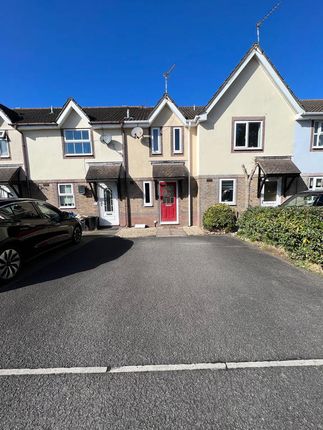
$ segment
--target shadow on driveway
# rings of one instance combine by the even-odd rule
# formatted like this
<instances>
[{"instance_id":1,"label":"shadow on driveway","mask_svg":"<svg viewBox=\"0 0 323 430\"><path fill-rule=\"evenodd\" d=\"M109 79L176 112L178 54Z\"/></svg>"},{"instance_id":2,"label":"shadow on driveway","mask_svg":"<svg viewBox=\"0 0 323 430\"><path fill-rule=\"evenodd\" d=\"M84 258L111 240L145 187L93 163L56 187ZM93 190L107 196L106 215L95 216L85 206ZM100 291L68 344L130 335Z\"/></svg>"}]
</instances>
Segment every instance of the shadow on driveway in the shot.
<instances>
[{"instance_id":1,"label":"shadow on driveway","mask_svg":"<svg viewBox=\"0 0 323 430\"><path fill-rule=\"evenodd\" d=\"M119 258L133 247L133 241L117 237L109 236L101 237L89 235L83 238L83 242L78 246L67 244L55 249L35 258L31 261L27 262L18 278L4 286L0 286L0 293L28 286L35 284L58 279L78 273L94 269L99 266Z\"/></svg>"}]
</instances>

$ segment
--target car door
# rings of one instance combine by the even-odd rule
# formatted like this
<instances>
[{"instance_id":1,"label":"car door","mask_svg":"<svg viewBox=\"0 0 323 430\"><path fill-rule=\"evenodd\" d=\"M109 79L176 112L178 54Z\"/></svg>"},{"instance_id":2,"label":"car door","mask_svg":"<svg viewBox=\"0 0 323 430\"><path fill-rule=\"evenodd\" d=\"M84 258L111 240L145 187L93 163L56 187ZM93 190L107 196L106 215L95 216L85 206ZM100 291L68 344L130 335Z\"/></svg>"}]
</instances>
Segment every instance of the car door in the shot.
<instances>
[{"instance_id":1,"label":"car door","mask_svg":"<svg viewBox=\"0 0 323 430\"><path fill-rule=\"evenodd\" d=\"M12 219L12 223L8 230L9 239L17 239L23 246L23 247L32 251L46 246L48 231L48 221L41 216L31 201L18 201L8 205L1 210L6 210Z\"/></svg>"},{"instance_id":2,"label":"car door","mask_svg":"<svg viewBox=\"0 0 323 430\"><path fill-rule=\"evenodd\" d=\"M62 212L58 209L51 205L45 202L35 202L36 206L41 214L48 222L48 245L54 245L61 242L68 240L72 237L73 230L73 226L68 220L64 220L62 216Z\"/></svg>"}]
</instances>

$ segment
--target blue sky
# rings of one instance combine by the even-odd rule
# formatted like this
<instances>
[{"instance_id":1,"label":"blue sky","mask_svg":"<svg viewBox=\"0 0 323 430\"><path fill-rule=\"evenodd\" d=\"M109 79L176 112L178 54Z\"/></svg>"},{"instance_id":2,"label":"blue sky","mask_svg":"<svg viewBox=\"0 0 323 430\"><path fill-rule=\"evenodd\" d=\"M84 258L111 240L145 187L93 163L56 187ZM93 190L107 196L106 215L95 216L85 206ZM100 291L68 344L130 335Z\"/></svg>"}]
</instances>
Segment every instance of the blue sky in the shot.
<instances>
[{"instance_id":1,"label":"blue sky","mask_svg":"<svg viewBox=\"0 0 323 430\"><path fill-rule=\"evenodd\" d=\"M169 85L169 93L179 105L205 104L256 39L255 24L274 4L276 0L198 0L169 0L157 1L137 0L96 0L91 2L83 0L29 0L13 0L2 3L1 34L2 38L0 75L1 79L0 102L12 107L25 107L60 106L72 95L82 106L113 105L154 105L163 93L164 87L162 73L176 62L176 67L172 74ZM261 31L261 46L299 98L323 98L323 51L322 34L323 12L321 0L283 0L281 6L264 24Z\"/></svg>"}]
</instances>

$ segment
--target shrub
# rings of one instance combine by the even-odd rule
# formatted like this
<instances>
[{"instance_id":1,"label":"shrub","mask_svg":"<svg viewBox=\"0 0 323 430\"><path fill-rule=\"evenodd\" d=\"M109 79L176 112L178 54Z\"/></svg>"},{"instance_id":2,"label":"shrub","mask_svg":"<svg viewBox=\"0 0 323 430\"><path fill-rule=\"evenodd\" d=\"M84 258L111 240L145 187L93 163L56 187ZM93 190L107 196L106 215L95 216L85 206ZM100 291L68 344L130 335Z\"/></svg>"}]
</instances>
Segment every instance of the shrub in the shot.
<instances>
[{"instance_id":1,"label":"shrub","mask_svg":"<svg viewBox=\"0 0 323 430\"><path fill-rule=\"evenodd\" d=\"M308 261L323 266L323 209L313 207L303 208L262 208L258 207L249 209L242 214L238 221L239 235L248 238L253 241L260 241L273 245L280 246L287 251L290 256L295 259Z\"/></svg>"},{"instance_id":2,"label":"shrub","mask_svg":"<svg viewBox=\"0 0 323 430\"><path fill-rule=\"evenodd\" d=\"M209 207L205 212L203 216L203 227L210 231L222 231L229 232L233 230L236 225L236 218L235 214L232 209L228 205L224 204L216 204Z\"/></svg>"}]
</instances>

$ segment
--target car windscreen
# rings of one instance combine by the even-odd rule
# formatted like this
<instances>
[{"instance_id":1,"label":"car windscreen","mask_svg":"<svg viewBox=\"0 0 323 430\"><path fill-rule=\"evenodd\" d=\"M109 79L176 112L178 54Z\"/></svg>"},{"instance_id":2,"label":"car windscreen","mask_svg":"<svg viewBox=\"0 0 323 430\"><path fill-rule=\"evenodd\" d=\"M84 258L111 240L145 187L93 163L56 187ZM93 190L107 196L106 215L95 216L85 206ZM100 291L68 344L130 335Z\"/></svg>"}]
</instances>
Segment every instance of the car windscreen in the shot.
<instances>
[{"instance_id":1,"label":"car windscreen","mask_svg":"<svg viewBox=\"0 0 323 430\"><path fill-rule=\"evenodd\" d=\"M306 194L304 195L297 195L293 197L289 200L285 202L284 206L289 207L294 207L313 206L317 199L318 199L318 195L316 194Z\"/></svg>"}]
</instances>

